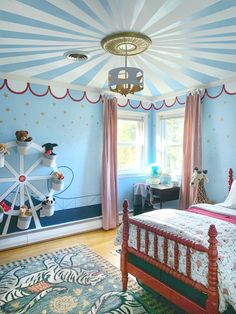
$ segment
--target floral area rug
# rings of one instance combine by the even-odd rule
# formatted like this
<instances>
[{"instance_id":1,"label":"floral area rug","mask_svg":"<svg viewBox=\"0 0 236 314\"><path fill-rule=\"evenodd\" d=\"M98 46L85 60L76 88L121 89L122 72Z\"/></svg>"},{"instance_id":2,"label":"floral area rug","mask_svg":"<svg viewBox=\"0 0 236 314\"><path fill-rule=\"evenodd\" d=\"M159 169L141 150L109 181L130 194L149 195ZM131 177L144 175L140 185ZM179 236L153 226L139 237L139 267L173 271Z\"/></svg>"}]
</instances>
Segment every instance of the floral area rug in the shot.
<instances>
[{"instance_id":1,"label":"floral area rug","mask_svg":"<svg viewBox=\"0 0 236 314\"><path fill-rule=\"evenodd\" d=\"M174 309L169 305L161 301L157 301L152 295L144 290L132 279L129 280L129 286L127 292L122 292L121 285L121 276L120 271L101 257L90 250L85 246L78 246L72 248L61 250L50 254L46 254L15 262L0 266L0 314L21 314L25 313L40 314L119 314L142 314L146 313L157 314L170 314L174 313Z\"/></svg>"}]
</instances>

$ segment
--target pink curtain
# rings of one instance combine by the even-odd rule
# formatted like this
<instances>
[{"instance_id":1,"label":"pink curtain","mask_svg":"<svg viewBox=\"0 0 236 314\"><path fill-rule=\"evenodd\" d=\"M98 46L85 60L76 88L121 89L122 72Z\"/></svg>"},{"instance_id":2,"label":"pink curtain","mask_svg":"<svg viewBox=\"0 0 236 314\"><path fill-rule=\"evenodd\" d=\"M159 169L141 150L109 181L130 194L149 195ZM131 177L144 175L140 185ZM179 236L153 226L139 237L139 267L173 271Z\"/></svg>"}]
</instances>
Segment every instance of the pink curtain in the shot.
<instances>
[{"instance_id":1,"label":"pink curtain","mask_svg":"<svg viewBox=\"0 0 236 314\"><path fill-rule=\"evenodd\" d=\"M193 190L190 186L190 183L194 167L201 167L201 95L197 94L186 96L185 115L184 120L183 155L182 178L181 182L180 193L180 209L185 209L189 207L193 200Z\"/></svg>"},{"instance_id":2,"label":"pink curtain","mask_svg":"<svg viewBox=\"0 0 236 314\"><path fill-rule=\"evenodd\" d=\"M104 97L103 102L104 111L103 126L103 142L102 165L102 221L103 229L107 230L115 228L118 226L118 212L117 189L117 102L116 97L112 99L108 97Z\"/></svg>"}]
</instances>

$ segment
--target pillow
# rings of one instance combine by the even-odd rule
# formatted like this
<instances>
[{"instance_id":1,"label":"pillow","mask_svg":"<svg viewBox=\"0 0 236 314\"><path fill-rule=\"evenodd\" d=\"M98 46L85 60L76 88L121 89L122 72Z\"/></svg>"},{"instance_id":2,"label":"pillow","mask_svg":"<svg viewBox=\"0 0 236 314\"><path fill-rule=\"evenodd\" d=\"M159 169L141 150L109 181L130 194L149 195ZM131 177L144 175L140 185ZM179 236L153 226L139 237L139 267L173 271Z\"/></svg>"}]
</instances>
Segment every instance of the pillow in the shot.
<instances>
[{"instance_id":1,"label":"pillow","mask_svg":"<svg viewBox=\"0 0 236 314\"><path fill-rule=\"evenodd\" d=\"M221 204L222 206L234 209L236 209L236 180L234 180L231 186L231 189L225 201Z\"/></svg>"}]
</instances>

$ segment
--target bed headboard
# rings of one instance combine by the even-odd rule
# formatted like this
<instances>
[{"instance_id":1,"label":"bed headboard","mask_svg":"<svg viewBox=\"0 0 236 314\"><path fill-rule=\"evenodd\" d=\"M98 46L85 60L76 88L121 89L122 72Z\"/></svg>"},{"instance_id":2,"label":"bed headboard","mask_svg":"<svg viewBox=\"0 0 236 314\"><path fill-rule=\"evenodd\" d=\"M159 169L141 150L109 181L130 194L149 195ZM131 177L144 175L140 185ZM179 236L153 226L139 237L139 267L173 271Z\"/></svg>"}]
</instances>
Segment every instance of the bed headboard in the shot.
<instances>
[{"instance_id":1,"label":"bed headboard","mask_svg":"<svg viewBox=\"0 0 236 314\"><path fill-rule=\"evenodd\" d=\"M233 180L233 171L231 167L228 172L228 187L229 191L230 191Z\"/></svg>"}]
</instances>

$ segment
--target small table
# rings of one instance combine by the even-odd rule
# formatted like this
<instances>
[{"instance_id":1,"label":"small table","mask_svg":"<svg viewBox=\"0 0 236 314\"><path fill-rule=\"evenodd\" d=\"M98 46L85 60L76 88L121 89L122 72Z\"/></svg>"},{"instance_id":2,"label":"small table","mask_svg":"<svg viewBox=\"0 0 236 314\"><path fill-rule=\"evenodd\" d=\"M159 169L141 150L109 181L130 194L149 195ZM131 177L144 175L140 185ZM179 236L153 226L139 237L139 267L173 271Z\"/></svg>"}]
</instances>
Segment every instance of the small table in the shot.
<instances>
[{"instance_id":1,"label":"small table","mask_svg":"<svg viewBox=\"0 0 236 314\"><path fill-rule=\"evenodd\" d=\"M160 203L160 210L162 207L162 203L168 201L176 200L180 198L179 197L180 187L179 186L167 187L169 186L159 185L150 185L150 186L153 196L158 200L156 201Z\"/></svg>"}]
</instances>

